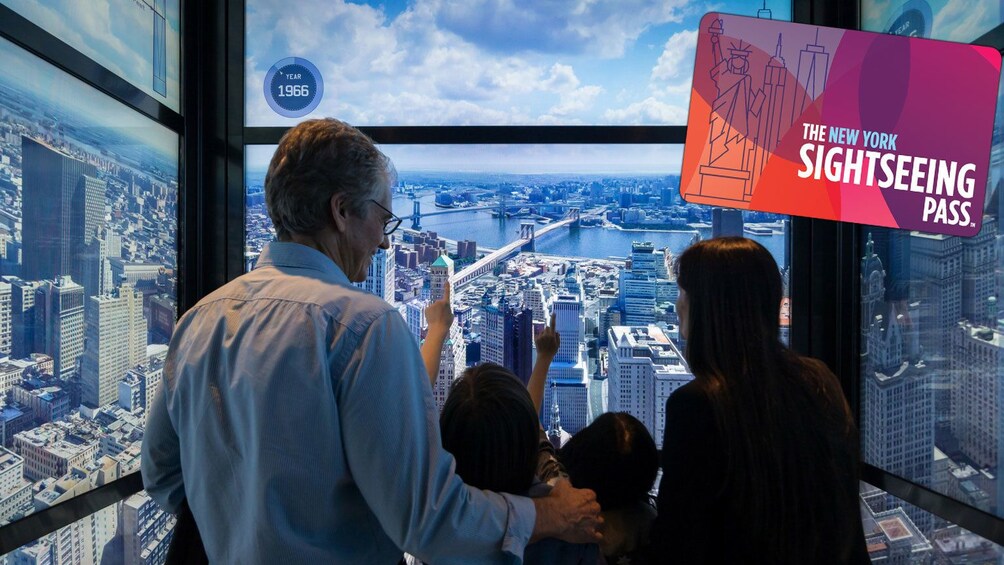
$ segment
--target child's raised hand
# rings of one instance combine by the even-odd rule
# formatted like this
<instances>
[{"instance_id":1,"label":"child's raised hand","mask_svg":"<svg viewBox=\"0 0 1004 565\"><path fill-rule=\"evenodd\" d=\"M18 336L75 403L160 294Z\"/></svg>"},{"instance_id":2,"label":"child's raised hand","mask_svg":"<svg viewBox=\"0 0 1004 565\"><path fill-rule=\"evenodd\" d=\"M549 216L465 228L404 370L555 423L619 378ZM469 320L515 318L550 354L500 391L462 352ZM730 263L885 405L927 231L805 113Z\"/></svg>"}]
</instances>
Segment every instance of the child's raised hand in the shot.
<instances>
[{"instance_id":1,"label":"child's raised hand","mask_svg":"<svg viewBox=\"0 0 1004 565\"><path fill-rule=\"evenodd\" d=\"M535 343L538 351L538 355L544 355L552 357L556 354L560 346L560 335L555 329L555 314L552 312L549 324L536 336Z\"/></svg>"},{"instance_id":2,"label":"child's raised hand","mask_svg":"<svg viewBox=\"0 0 1004 565\"><path fill-rule=\"evenodd\" d=\"M454 320L454 315L452 310L451 295L451 282L446 282L444 289L444 297L441 299L430 304L425 310L425 314L428 326L430 332L434 331L448 332Z\"/></svg>"}]
</instances>

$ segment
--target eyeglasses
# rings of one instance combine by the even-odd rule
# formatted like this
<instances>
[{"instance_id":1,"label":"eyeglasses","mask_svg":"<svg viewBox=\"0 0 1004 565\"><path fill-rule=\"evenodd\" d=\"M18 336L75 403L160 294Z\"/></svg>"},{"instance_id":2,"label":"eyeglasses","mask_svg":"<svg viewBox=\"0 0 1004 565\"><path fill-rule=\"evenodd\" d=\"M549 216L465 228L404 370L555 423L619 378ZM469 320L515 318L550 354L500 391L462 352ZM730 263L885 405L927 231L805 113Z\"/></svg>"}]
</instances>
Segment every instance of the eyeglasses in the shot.
<instances>
[{"instance_id":1,"label":"eyeglasses","mask_svg":"<svg viewBox=\"0 0 1004 565\"><path fill-rule=\"evenodd\" d=\"M368 200L375 204L391 216L384 221L384 229L383 233L388 236L395 232L403 221L400 217L396 216L393 212L382 205L377 201L373 199Z\"/></svg>"}]
</instances>

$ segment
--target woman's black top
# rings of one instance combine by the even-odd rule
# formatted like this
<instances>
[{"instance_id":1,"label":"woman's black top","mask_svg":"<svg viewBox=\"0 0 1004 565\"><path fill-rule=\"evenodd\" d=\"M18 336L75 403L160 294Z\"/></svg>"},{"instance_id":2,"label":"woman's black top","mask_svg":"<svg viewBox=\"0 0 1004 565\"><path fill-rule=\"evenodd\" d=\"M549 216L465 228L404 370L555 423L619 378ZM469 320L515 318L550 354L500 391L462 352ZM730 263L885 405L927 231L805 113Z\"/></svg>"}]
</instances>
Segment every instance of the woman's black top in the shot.
<instances>
[{"instance_id":1,"label":"woman's black top","mask_svg":"<svg viewBox=\"0 0 1004 565\"><path fill-rule=\"evenodd\" d=\"M697 382L693 381L674 392L667 401L662 458L663 473L657 501L658 513L651 535L651 562L691 564L714 563L764 563L766 551L758 540L746 534L746 525L756 517L743 515L731 494L727 475L728 457L716 424L711 401ZM821 492L812 503L842 509L841 521L853 525L840 532L824 532L835 537L825 551L812 563L869 563L863 533L858 499L857 462L852 454L843 461L832 461L834 471L844 478L842 492ZM856 446L851 444L839 453L857 454ZM803 531L785 532L785 538L809 534ZM856 435L844 438L848 443L857 441Z\"/></svg>"}]
</instances>

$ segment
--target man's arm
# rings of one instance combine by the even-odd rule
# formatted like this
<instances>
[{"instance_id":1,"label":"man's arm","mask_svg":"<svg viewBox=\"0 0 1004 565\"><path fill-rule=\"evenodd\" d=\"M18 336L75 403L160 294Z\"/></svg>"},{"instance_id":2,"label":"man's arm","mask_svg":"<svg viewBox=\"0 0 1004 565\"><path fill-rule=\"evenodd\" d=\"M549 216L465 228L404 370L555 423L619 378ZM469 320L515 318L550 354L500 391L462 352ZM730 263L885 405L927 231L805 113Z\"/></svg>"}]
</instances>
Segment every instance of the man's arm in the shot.
<instances>
[{"instance_id":1,"label":"man's arm","mask_svg":"<svg viewBox=\"0 0 1004 565\"><path fill-rule=\"evenodd\" d=\"M173 369L174 363L170 359L165 368L165 380L162 381L149 409L141 450L141 470L144 487L149 494L163 509L176 514L185 500L185 496L180 457L180 446L177 434L167 411L167 373Z\"/></svg>"},{"instance_id":2,"label":"man's arm","mask_svg":"<svg viewBox=\"0 0 1004 565\"><path fill-rule=\"evenodd\" d=\"M454 319L451 298L451 284L447 282L444 289L444 297L428 306L425 311L428 326L426 338L421 347L421 355L430 381L430 385L434 385L438 376L443 346L448 335Z\"/></svg>"},{"instance_id":3,"label":"man's arm","mask_svg":"<svg viewBox=\"0 0 1004 565\"><path fill-rule=\"evenodd\" d=\"M517 560L532 536L557 535L566 540L581 541L585 533L595 532L599 509L592 491L560 488L538 502L520 496L502 495L468 487L455 475L453 457L442 448L437 416L430 389L418 377L423 362L401 317L385 313L372 323L343 365L333 364L345 456L361 494L391 540L402 549L427 562L444 563L498 562L504 553Z\"/></svg>"}]
</instances>

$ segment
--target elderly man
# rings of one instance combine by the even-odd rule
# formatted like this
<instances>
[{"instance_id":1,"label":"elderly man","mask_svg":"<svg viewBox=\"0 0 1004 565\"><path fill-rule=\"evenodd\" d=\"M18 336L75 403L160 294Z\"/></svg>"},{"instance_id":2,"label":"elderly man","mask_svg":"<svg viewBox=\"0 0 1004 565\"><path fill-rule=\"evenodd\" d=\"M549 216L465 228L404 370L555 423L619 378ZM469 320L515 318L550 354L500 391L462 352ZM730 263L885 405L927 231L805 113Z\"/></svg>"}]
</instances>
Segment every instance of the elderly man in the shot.
<instances>
[{"instance_id":1,"label":"elderly man","mask_svg":"<svg viewBox=\"0 0 1004 565\"><path fill-rule=\"evenodd\" d=\"M578 543L597 540L598 509L593 492L562 484L548 497L535 500L469 488L454 473L454 458L442 448L434 403L419 351L400 315L389 305L349 284L365 280L373 253L390 247L388 237L401 222L390 210L394 168L367 136L341 121L328 119L303 122L283 136L265 179L266 203L279 239L265 247L254 270L208 295L181 318L171 342L162 385L149 414L142 456L143 483L151 496L166 509L175 513L186 499L199 526L210 561L224 563L318 562L395 563L405 551L431 563L518 562L529 540L551 536Z\"/></svg>"}]
</instances>

